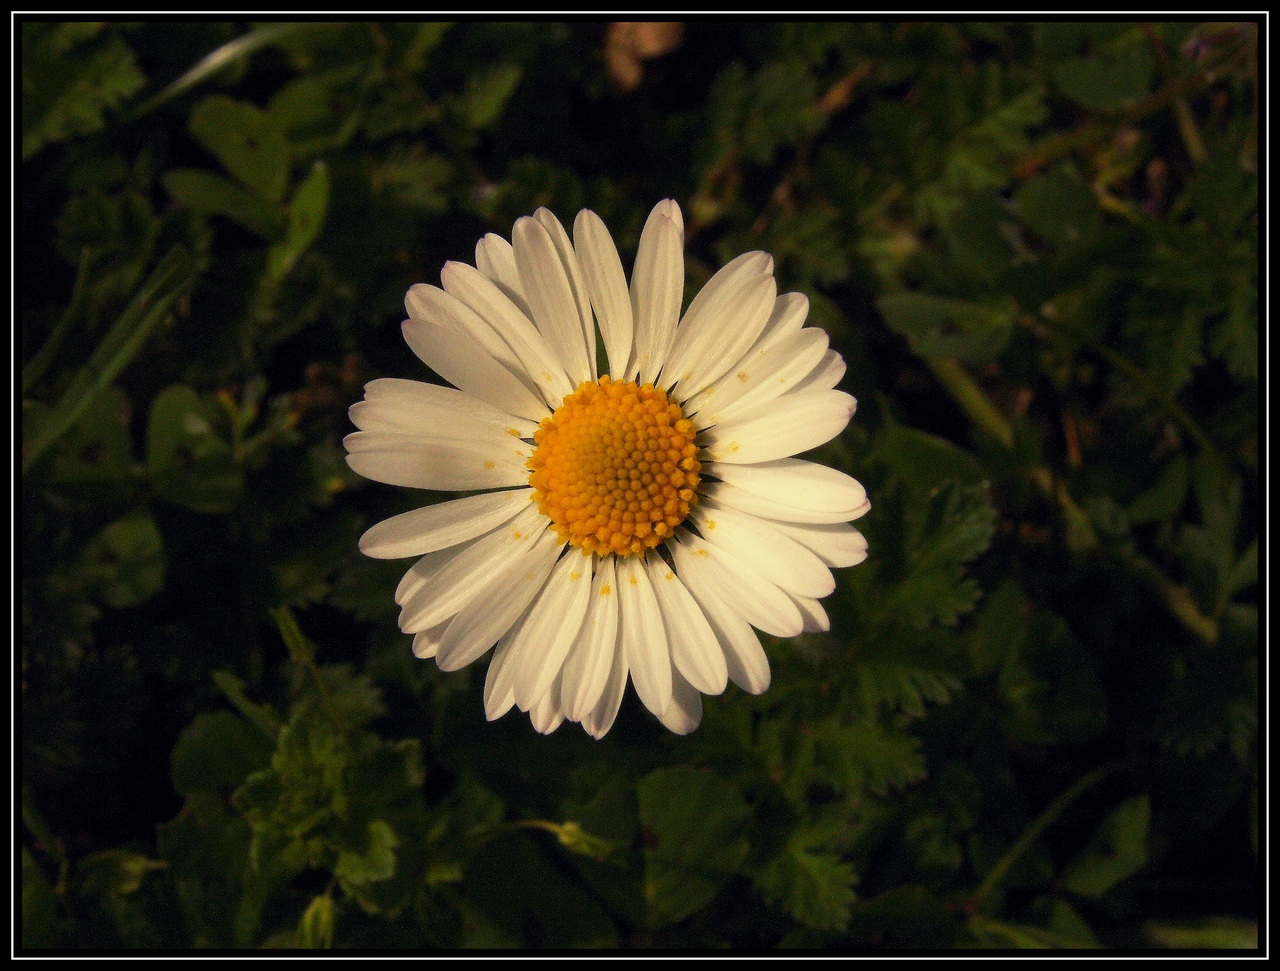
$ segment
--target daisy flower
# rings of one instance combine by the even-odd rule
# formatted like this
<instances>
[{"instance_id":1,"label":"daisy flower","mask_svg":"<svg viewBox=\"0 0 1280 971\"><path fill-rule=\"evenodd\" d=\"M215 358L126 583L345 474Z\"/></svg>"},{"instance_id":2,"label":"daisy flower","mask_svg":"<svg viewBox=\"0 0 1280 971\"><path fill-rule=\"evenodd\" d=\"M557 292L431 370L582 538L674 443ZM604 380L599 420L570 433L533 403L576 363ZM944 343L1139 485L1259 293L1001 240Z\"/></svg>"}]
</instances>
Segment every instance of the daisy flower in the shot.
<instances>
[{"instance_id":1,"label":"daisy flower","mask_svg":"<svg viewBox=\"0 0 1280 971\"><path fill-rule=\"evenodd\" d=\"M418 283L407 294L403 334L412 351L451 387L390 378L371 381L349 414L359 430L345 438L348 465L367 478L399 486L467 494L393 517L370 528L359 542L363 552L376 558L419 557L397 588L401 630L413 634L413 652L449 672L474 662L496 644L483 693L490 721L518 706L544 734L569 719L600 739L614 723L629 678L643 704L674 733L689 733L702 719L701 694L719 695L730 680L752 694L767 689L771 670L755 629L780 638L830 627L820 600L835 588L830 568L856 564L866 557L865 539L849 523L870 508L863 486L841 472L793 457L840 434L854 411L855 399L834 388L846 369L821 329L804 326L809 301L798 293L778 295L769 254L747 252L716 273L683 313L683 223L679 207L670 199L656 205L643 230L629 288L612 236L595 212L581 211L570 234L546 208L515 223L511 243L491 233L476 245L476 266L451 261L441 270L442 288Z\"/></svg>"}]
</instances>

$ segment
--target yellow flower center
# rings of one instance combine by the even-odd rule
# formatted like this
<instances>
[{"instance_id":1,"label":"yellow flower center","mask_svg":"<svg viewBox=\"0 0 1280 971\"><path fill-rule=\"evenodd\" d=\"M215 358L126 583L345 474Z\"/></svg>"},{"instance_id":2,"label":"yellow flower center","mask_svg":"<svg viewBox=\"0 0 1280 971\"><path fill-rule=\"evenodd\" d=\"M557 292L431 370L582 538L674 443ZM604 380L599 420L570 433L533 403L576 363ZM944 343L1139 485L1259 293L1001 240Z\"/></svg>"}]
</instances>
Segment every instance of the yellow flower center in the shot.
<instances>
[{"instance_id":1,"label":"yellow flower center","mask_svg":"<svg viewBox=\"0 0 1280 971\"><path fill-rule=\"evenodd\" d=\"M701 468L697 455L695 427L665 393L649 384L613 381L606 374L598 382L584 381L549 418L543 420L535 434L536 448L528 464L535 499L561 538L591 554L638 555L662 542L685 519L695 499Z\"/></svg>"}]
</instances>

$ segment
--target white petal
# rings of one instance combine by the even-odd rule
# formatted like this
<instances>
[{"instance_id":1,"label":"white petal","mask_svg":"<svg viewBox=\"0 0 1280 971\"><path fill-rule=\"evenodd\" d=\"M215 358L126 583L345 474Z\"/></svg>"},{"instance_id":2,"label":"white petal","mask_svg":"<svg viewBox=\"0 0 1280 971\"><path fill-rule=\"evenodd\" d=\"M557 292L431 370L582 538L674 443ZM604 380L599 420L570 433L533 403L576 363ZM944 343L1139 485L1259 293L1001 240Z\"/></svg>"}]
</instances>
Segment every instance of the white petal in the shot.
<instances>
[{"instance_id":1,"label":"white petal","mask_svg":"<svg viewBox=\"0 0 1280 971\"><path fill-rule=\"evenodd\" d=\"M505 523L529 505L533 492L528 488L470 496L409 511L378 523L365 532L358 543L361 551L370 557L386 559L419 555L443 549L475 538Z\"/></svg>"},{"instance_id":2,"label":"white petal","mask_svg":"<svg viewBox=\"0 0 1280 971\"><path fill-rule=\"evenodd\" d=\"M558 677L548 691L544 692L540 701L534 706L530 712L531 721L536 731L545 735L555 731L564 720L565 716L560 703L560 682Z\"/></svg>"},{"instance_id":3,"label":"white petal","mask_svg":"<svg viewBox=\"0 0 1280 971\"><path fill-rule=\"evenodd\" d=\"M515 225L513 240L518 271L535 322L563 365L572 383L576 385L591 378L593 369L581 324L576 296L573 292L566 268L551 236L540 222L532 217L522 217Z\"/></svg>"},{"instance_id":4,"label":"white petal","mask_svg":"<svg viewBox=\"0 0 1280 971\"><path fill-rule=\"evenodd\" d=\"M825 610L817 599L803 597L793 594L788 594L801 612L804 624L803 631L807 633L815 633L830 631L830 622Z\"/></svg>"},{"instance_id":5,"label":"white petal","mask_svg":"<svg viewBox=\"0 0 1280 971\"><path fill-rule=\"evenodd\" d=\"M676 549L684 548L688 561L707 560L700 574L710 592L718 596L752 625L763 631L781 637L793 637L803 630L803 620L798 609L783 590L754 571L746 568L726 552L702 538L686 532L675 545ZM684 576L681 561L677 558L677 567Z\"/></svg>"},{"instance_id":6,"label":"white petal","mask_svg":"<svg viewBox=\"0 0 1280 971\"><path fill-rule=\"evenodd\" d=\"M846 365L842 356L834 350L828 350L819 363L811 372L795 384L791 391L796 394L835 388L846 372Z\"/></svg>"},{"instance_id":7,"label":"white petal","mask_svg":"<svg viewBox=\"0 0 1280 971\"><path fill-rule=\"evenodd\" d=\"M700 692L681 676L680 671L673 671L673 680L672 701L659 720L669 730L680 735L688 735L697 728L702 718L702 700Z\"/></svg>"},{"instance_id":8,"label":"white petal","mask_svg":"<svg viewBox=\"0 0 1280 971\"><path fill-rule=\"evenodd\" d=\"M704 485L704 491L718 502L768 519L792 522L847 522L863 515L871 508L865 490L859 482L844 473L819 464L792 458L785 458L759 464L736 464L706 463L703 474L723 481Z\"/></svg>"},{"instance_id":9,"label":"white petal","mask_svg":"<svg viewBox=\"0 0 1280 971\"><path fill-rule=\"evenodd\" d=\"M705 447L711 461L739 464L764 462L795 455L827 442L843 430L852 416L856 403L851 396L837 390L788 394L743 411L734 418L699 435L699 444Z\"/></svg>"},{"instance_id":10,"label":"white petal","mask_svg":"<svg viewBox=\"0 0 1280 971\"><path fill-rule=\"evenodd\" d=\"M618 639L618 602L615 557L609 556L600 559L593 581L587 613L577 637L564 663L561 697L566 716L572 721L581 721L597 704L608 680Z\"/></svg>"},{"instance_id":11,"label":"white petal","mask_svg":"<svg viewBox=\"0 0 1280 971\"><path fill-rule=\"evenodd\" d=\"M525 443L495 430L490 437L471 439L433 439L425 436L382 432L356 432L344 437L348 466L364 477L393 485L442 491L464 491L501 488L526 484L529 476L527 464L532 449Z\"/></svg>"},{"instance_id":12,"label":"white petal","mask_svg":"<svg viewBox=\"0 0 1280 971\"><path fill-rule=\"evenodd\" d=\"M523 380L526 376L524 364L512 350L508 342L501 337L493 321L482 315L452 294L428 284L416 284L407 292L405 304L410 318L430 322L447 320L458 323L496 360L515 376Z\"/></svg>"},{"instance_id":13,"label":"white petal","mask_svg":"<svg viewBox=\"0 0 1280 971\"><path fill-rule=\"evenodd\" d=\"M742 409L781 396L812 372L827 351L828 339L824 331L808 327L768 347L751 352L718 380L685 404L685 415L696 413L695 422L702 428L730 419Z\"/></svg>"},{"instance_id":14,"label":"white petal","mask_svg":"<svg viewBox=\"0 0 1280 971\"><path fill-rule=\"evenodd\" d=\"M415 634L412 643L412 649L414 656L420 659L427 659L434 658L439 648L440 639L448 625L450 618L433 627Z\"/></svg>"},{"instance_id":15,"label":"white petal","mask_svg":"<svg viewBox=\"0 0 1280 971\"><path fill-rule=\"evenodd\" d=\"M532 318L523 290L516 265L513 247L507 240L495 234L488 234L476 244L476 265L480 272L496 284L504 293L522 312L526 317Z\"/></svg>"},{"instance_id":16,"label":"white petal","mask_svg":"<svg viewBox=\"0 0 1280 971\"><path fill-rule=\"evenodd\" d=\"M654 714L661 715L671 702L671 661L658 602L638 557L627 557L617 566L620 604L620 639L633 684L641 700Z\"/></svg>"},{"instance_id":17,"label":"white petal","mask_svg":"<svg viewBox=\"0 0 1280 971\"><path fill-rule=\"evenodd\" d=\"M543 533L531 549L508 558L499 573L478 589L452 620L442 637L436 656L437 665L444 671L458 670L476 660L510 630L545 584L562 544L549 529Z\"/></svg>"},{"instance_id":18,"label":"white petal","mask_svg":"<svg viewBox=\"0 0 1280 971\"><path fill-rule=\"evenodd\" d=\"M548 414L548 409L520 379L484 349L480 342L458 321L443 318L433 321L410 319L401 324L406 341L415 354L444 379L461 390L504 411L538 422Z\"/></svg>"},{"instance_id":19,"label":"white petal","mask_svg":"<svg viewBox=\"0 0 1280 971\"><path fill-rule=\"evenodd\" d=\"M499 336L506 342L519 366L541 393L543 399L553 410L574 388L547 341L521 309L494 283L476 269L464 263L448 262L442 270L441 277L445 292L457 298L482 318L490 322Z\"/></svg>"},{"instance_id":20,"label":"white petal","mask_svg":"<svg viewBox=\"0 0 1280 971\"><path fill-rule=\"evenodd\" d=\"M613 240L602 220L591 210L582 210L574 223L574 242L586 287L603 338L611 375L625 376L631 353L633 332L633 313L625 274Z\"/></svg>"},{"instance_id":21,"label":"white petal","mask_svg":"<svg viewBox=\"0 0 1280 971\"><path fill-rule=\"evenodd\" d=\"M534 212L534 218L547 230L563 266L577 307L579 324L587 350L591 368L590 376L593 380L598 376L596 368L596 344L595 329L590 301L578 257L568 234L556 216L548 208L542 207Z\"/></svg>"},{"instance_id":22,"label":"white petal","mask_svg":"<svg viewBox=\"0 0 1280 971\"><path fill-rule=\"evenodd\" d=\"M613 725L621 703L626 684L628 671L625 656L625 649L620 636L615 643L609 674L604 687L596 704L581 720L582 726L587 733L597 740L603 737Z\"/></svg>"},{"instance_id":23,"label":"white petal","mask_svg":"<svg viewBox=\"0 0 1280 971\"><path fill-rule=\"evenodd\" d=\"M806 597L818 598L826 596L835 589L835 581L827 567L809 549L766 521L719 505L708 499L695 508L691 517L706 541L722 550L745 570L752 571L787 592Z\"/></svg>"},{"instance_id":24,"label":"white petal","mask_svg":"<svg viewBox=\"0 0 1280 971\"><path fill-rule=\"evenodd\" d=\"M776 296L776 284L772 277L772 258L760 251L741 255L718 271L694 298L679 325L671 351L663 369L660 383L666 388L679 384L683 398L695 394L739 360L753 344L767 321Z\"/></svg>"},{"instance_id":25,"label":"white petal","mask_svg":"<svg viewBox=\"0 0 1280 971\"><path fill-rule=\"evenodd\" d=\"M752 694L760 694L768 688L770 681L770 671L767 658L754 630L733 608L728 602L718 595L712 574L716 570L712 564L693 555L677 543L672 550L681 579L702 608L724 652L730 680Z\"/></svg>"},{"instance_id":26,"label":"white petal","mask_svg":"<svg viewBox=\"0 0 1280 971\"><path fill-rule=\"evenodd\" d=\"M512 680L506 675L510 666L511 654L507 640L500 640L490 661L486 676L484 692L484 704L487 720L492 721L502 716L514 706L514 693Z\"/></svg>"},{"instance_id":27,"label":"white petal","mask_svg":"<svg viewBox=\"0 0 1280 971\"><path fill-rule=\"evenodd\" d=\"M660 558L655 557L646 562L645 567L654 590L665 627L673 665L677 673L673 678L680 676L699 691L713 695L721 694L727 685L727 669L723 652L714 633L698 605L672 569Z\"/></svg>"},{"instance_id":28,"label":"white petal","mask_svg":"<svg viewBox=\"0 0 1280 971\"><path fill-rule=\"evenodd\" d=\"M510 522L474 541L423 556L408 572L398 588L396 598L403 608L400 620L401 629L406 632L425 630L460 610L475 597L478 591L509 564L524 555L547 530L545 518L532 505Z\"/></svg>"},{"instance_id":29,"label":"white petal","mask_svg":"<svg viewBox=\"0 0 1280 971\"><path fill-rule=\"evenodd\" d=\"M683 244L683 224L678 207L670 200L664 200L651 211L642 233L632 276L630 293L633 315L635 353L628 366L627 377L644 383L655 380L666 359L675 333L683 299L684 273Z\"/></svg>"},{"instance_id":30,"label":"white petal","mask_svg":"<svg viewBox=\"0 0 1280 971\"><path fill-rule=\"evenodd\" d=\"M404 379L385 378L371 381L365 387L365 399L349 408L350 419L362 430L412 433L428 433L441 427L470 428L487 426L504 431L517 438L532 438L538 423L505 412L455 388Z\"/></svg>"},{"instance_id":31,"label":"white petal","mask_svg":"<svg viewBox=\"0 0 1280 971\"><path fill-rule=\"evenodd\" d=\"M527 712L546 694L561 671L566 656L581 630L589 599L591 584L591 559L572 548L555 566L520 632L513 640L516 705Z\"/></svg>"},{"instance_id":32,"label":"white petal","mask_svg":"<svg viewBox=\"0 0 1280 971\"><path fill-rule=\"evenodd\" d=\"M862 562L867 556L867 542L860 532L846 523L816 524L804 524L777 522L776 527L810 549L827 565L835 567L848 567Z\"/></svg>"},{"instance_id":33,"label":"white petal","mask_svg":"<svg viewBox=\"0 0 1280 971\"><path fill-rule=\"evenodd\" d=\"M762 331L753 350L763 350L799 331L803 326L809 312L809 301L806 295L798 293L786 293L778 295L769 319Z\"/></svg>"}]
</instances>

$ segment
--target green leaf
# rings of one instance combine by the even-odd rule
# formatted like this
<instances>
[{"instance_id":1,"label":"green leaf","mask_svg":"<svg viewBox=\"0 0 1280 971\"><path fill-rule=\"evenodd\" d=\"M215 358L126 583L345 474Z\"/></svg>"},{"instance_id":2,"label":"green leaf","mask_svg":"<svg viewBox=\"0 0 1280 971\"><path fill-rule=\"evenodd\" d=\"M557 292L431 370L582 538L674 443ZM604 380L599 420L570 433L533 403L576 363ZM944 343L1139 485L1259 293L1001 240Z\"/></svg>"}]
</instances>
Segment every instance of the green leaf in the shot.
<instances>
[{"instance_id":1,"label":"green leaf","mask_svg":"<svg viewBox=\"0 0 1280 971\"><path fill-rule=\"evenodd\" d=\"M68 431L59 448L53 454L48 473L49 480L60 484L92 487L127 486L133 478L133 455L128 426L129 404L122 392L116 387L109 387L83 413L80 418ZM30 424L36 428L48 416L45 408L45 415ZM28 402L33 408L24 408L24 418L38 405Z\"/></svg>"},{"instance_id":2,"label":"green leaf","mask_svg":"<svg viewBox=\"0 0 1280 971\"><path fill-rule=\"evenodd\" d=\"M175 246L161 261L143 286L94 350L85 366L77 373L64 393L26 443L22 472L24 476L49 447L87 411L133 358L160 323L166 319L172 306L193 282L193 271L189 255L179 246Z\"/></svg>"},{"instance_id":3,"label":"green leaf","mask_svg":"<svg viewBox=\"0 0 1280 971\"><path fill-rule=\"evenodd\" d=\"M755 884L767 902L778 904L798 921L808 927L820 930L841 931L847 926L854 897L853 885L855 878L853 866L826 846L827 835L820 826L803 826L796 829L781 853L755 874Z\"/></svg>"},{"instance_id":4,"label":"green leaf","mask_svg":"<svg viewBox=\"0 0 1280 971\"><path fill-rule=\"evenodd\" d=\"M646 833L644 893L651 919L658 927L681 920L706 905L741 866L748 852L747 828L752 815L737 788L710 772L688 766L654 771L638 781L637 792L641 824Z\"/></svg>"},{"instance_id":5,"label":"green leaf","mask_svg":"<svg viewBox=\"0 0 1280 971\"><path fill-rule=\"evenodd\" d=\"M297 947L312 949L327 949L333 947L334 929L336 918L336 906L332 897L327 894L315 896L304 912L299 922L296 933Z\"/></svg>"},{"instance_id":6,"label":"green leaf","mask_svg":"<svg viewBox=\"0 0 1280 971\"><path fill-rule=\"evenodd\" d=\"M259 729L265 737L274 742L282 726L282 722L278 712L271 705L261 705L253 702L245 695L243 682L229 671L216 671L211 674L214 682L227 698L248 721Z\"/></svg>"},{"instance_id":7,"label":"green leaf","mask_svg":"<svg viewBox=\"0 0 1280 971\"><path fill-rule=\"evenodd\" d=\"M495 123L524 73L520 65L512 64L495 64L487 66L468 78L462 97L462 109L464 121L468 127L477 130L485 129Z\"/></svg>"},{"instance_id":8,"label":"green leaf","mask_svg":"<svg viewBox=\"0 0 1280 971\"><path fill-rule=\"evenodd\" d=\"M104 25L97 23L25 24L22 34L22 157L24 162L46 145L99 131L104 127L107 114L126 101L145 85L145 79L136 66L133 53L119 37L108 36L98 43L91 43Z\"/></svg>"},{"instance_id":9,"label":"green leaf","mask_svg":"<svg viewBox=\"0 0 1280 971\"><path fill-rule=\"evenodd\" d=\"M903 946L926 949L939 949L953 947L961 929L948 903L923 886L909 884L891 889L870 900L856 902L851 909L851 921L847 933L856 939L872 940L879 946Z\"/></svg>"},{"instance_id":10,"label":"green leaf","mask_svg":"<svg viewBox=\"0 0 1280 971\"><path fill-rule=\"evenodd\" d=\"M890 329L906 338L914 352L925 357L953 358L973 362L991 360L1000 354L1012 333L1017 308L1011 298L989 304L904 291L882 297L876 304Z\"/></svg>"},{"instance_id":11,"label":"green leaf","mask_svg":"<svg viewBox=\"0 0 1280 971\"><path fill-rule=\"evenodd\" d=\"M188 796L196 792L227 790L239 787L250 774L264 768L270 759L272 746L267 737L242 719L227 711L201 713L181 732L171 758L171 772L174 788L180 793Z\"/></svg>"},{"instance_id":12,"label":"green leaf","mask_svg":"<svg viewBox=\"0 0 1280 971\"><path fill-rule=\"evenodd\" d=\"M197 104L190 117L189 126L192 136L217 157L230 173L270 203L282 202L287 183L289 168L289 150L285 137L270 117L253 105L221 95L208 96Z\"/></svg>"},{"instance_id":13,"label":"green leaf","mask_svg":"<svg viewBox=\"0 0 1280 971\"><path fill-rule=\"evenodd\" d=\"M966 576L963 565L985 551L993 536L995 514L985 485L963 487L953 484L933 491L926 497L915 495L906 498L901 490L885 494L880 507L889 509L889 517L900 508L902 535L868 532L886 550L885 565L898 579L887 597L882 590L874 601L866 605L873 624L902 622L921 629L932 623L952 624L975 606L980 594L975 580ZM888 516L880 522L885 525L895 524Z\"/></svg>"},{"instance_id":14,"label":"green leaf","mask_svg":"<svg viewBox=\"0 0 1280 971\"><path fill-rule=\"evenodd\" d=\"M1069 57L1057 62L1053 69L1054 80L1061 91L1082 106L1094 111L1113 112L1148 92L1153 78L1154 61L1150 42L1142 32L1135 28L1114 38L1094 43L1088 56Z\"/></svg>"},{"instance_id":15,"label":"green leaf","mask_svg":"<svg viewBox=\"0 0 1280 971\"><path fill-rule=\"evenodd\" d=\"M56 945L57 898L51 882L40 868L32 853L23 845L21 851L22 855L21 914L21 947L26 948L47 948Z\"/></svg>"},{"instance_id":16,"label":"green leaf","mask_svg":"<svg viewBox=\"0 0 1280 971\"><path fill-rule=\"evenodd\" d=\"M293 661L304 666L315 664L315 646L301 631L292 613L286 605L271 612Z\"/></svg>"},{"instance_id":17,"label":"green leaf","mask_svg":"<svg viewBox=\"0 0 1280 971\"><path fill-rule=\"evenodd\" d=\"M1260 939L1258 925L1254 922L1232 917L1213 917L1197 923L1175 924L1151 922L1143 925L1143 932L1159 946L1175 949L1202 949L1206 950L1233 949L1253 950L1258 948Z\"/></svg>"},{"instance_id":18,"label":"green leaf","mask_svg":"<svg viewBox=\"0 0 1280 971\"><path fill-rule=\"evenodd\" d=\"M1151 815L1149 798L1145 795L1128 800L1119 806L1096 832L1089 844L1070 865L1061 880L1061 887L1079 896L1090 898L1100 897L1117 884L1142 869L1148 861L1148 833Z\"/></svg>"},{"instance_id":19,"label":"green leaf","mask_svg":"<svg viewBox=\"0 0 1280 971\"><path fill-rule=\"evenodd\" d=\"M1015 196L1014 206L1023 221L1042 239L1061 251L1080 245L1100 224L1100 212L1097 201L1088 186L1072 166L1063 166L1035 178L1021 187Z\"/></svg>"},{"instance_id":20,"label":"green leaf","mask_svg":"<svg viewBox=\"0 0 1280 971\"><path fill-rule=\"evenodd\" d=\"M289 206L288 227L284 241L271 247L267 259L267 280L272 285L278 284L287 275L303 252L314 242L324 223L329 197L329 178L327 165L317 160L308 176L296 190Z\"/></svg>"},{"instance_id":21,"label":"green leaf","mask_svg":"<svg viewBox=\"0 0 1280 971\"><path fill-rule=\"evenodd\" d=\"M176 169L165 173L161 179L165 188L175 200L199 215L216 215L225 216L266 240L273 241L282 235L284 222L277 208L258 195L218 174L198 169Z\"/></svg>"},{"instance_id":22,"label":"green leaf","mask_svg":"<svg viewBox=\"0 0 1280 971\"><path fill-rule=\"evenodd\" d=\"M345 850L339 854L334 870L334 875L347 886L356 887L389 879L395 873L396 853L399 841L392 827L382 820L372 820L368 826L367 848L360 852Z\"/></svg>"},{"instance_id":23,"label":"green leaf","mask_svg":"<svg viewBox=\"0 0 1280 971\"><path fill-rule=\"evenodd\" d=\"M194 389L181 385L174 385L161 392L152 403L148 424L147 467L149 478L157 494L168 500L197 512L216 513L228 511L240 502L244 486L244 472L236 464L230 447L214 433L208 412Z\"/></svg>"},{"instance_id":24,"label":"green leaf","mask_svg":"<svg viewBox=\"0 0 1280 971\"><path fill-rule=\"evenodd\" d=\"M153 517L144 509L139 509L107 526L90 544L85 553L88 562L100 568L105 574L99 594L103 602L112 607L128 607L143 604L162 589L166 571L166 563L161 535Z\"/></svg>"},{"instance_id":25,"label":"green leaf","mask_svg":"<svg viewBox=\"0 0 1280 971\"><path fill-rule=\"evenodd\" d=\"M825 766L827 781L837 792L855 798L868 794L885 795L892 789L900 788L925 777L925 764L918 739L901 732L886 730L873 721L845 724L834 718L812 726L816 757L820 765Z\"/></svg>"},{"instance_id":26,"label":"green leaf","mask_svg":"<svg viewBox=\"0 0 1280 971\"><path fill-rule=\"evenodd\" d=\"M139 890L148 873L166 868L165 861L152 859L142 854L130 851L113 849L93 853L79 861L76 870L81 895L100 898L133 894Z\"/></svg>"},{"instance_id":27,"label":"green leaf","mask_svg":"<svg viewBox=\"0 0 1280 971\"><path fill-rule=\"evenodd\" d=\"M1127 514L1130 522L1137 524L1162 521L1177 515L1183 507L1188 493L1189 477L1189 466L1185 453L1178 453L1171 460L1154 484L1138 495L1128 507Z\"/></svg>"}]
</instances>

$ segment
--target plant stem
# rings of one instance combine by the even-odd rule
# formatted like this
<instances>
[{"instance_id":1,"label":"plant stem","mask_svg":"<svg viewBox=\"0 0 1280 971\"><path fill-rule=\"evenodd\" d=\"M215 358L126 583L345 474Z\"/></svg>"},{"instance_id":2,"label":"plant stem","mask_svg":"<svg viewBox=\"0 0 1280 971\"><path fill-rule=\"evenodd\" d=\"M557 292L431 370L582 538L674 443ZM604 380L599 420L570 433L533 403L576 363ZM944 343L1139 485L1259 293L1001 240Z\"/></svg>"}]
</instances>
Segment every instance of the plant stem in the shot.
<instances>
[{"instance_id":1,"label":"plant stem","mask_svg":"<svg viewBox=\"0 0 1280 971\"><path fill-rule=\"evenodd\" d=\"M1121 763L1112 763L1100 767L1079 780L1050 804L998 861L969 899L968 908L975 911L998 886L1012 868L1046 829L1056 821L1077 798L1120 767Z\"/></svg>"}]
</instances>

